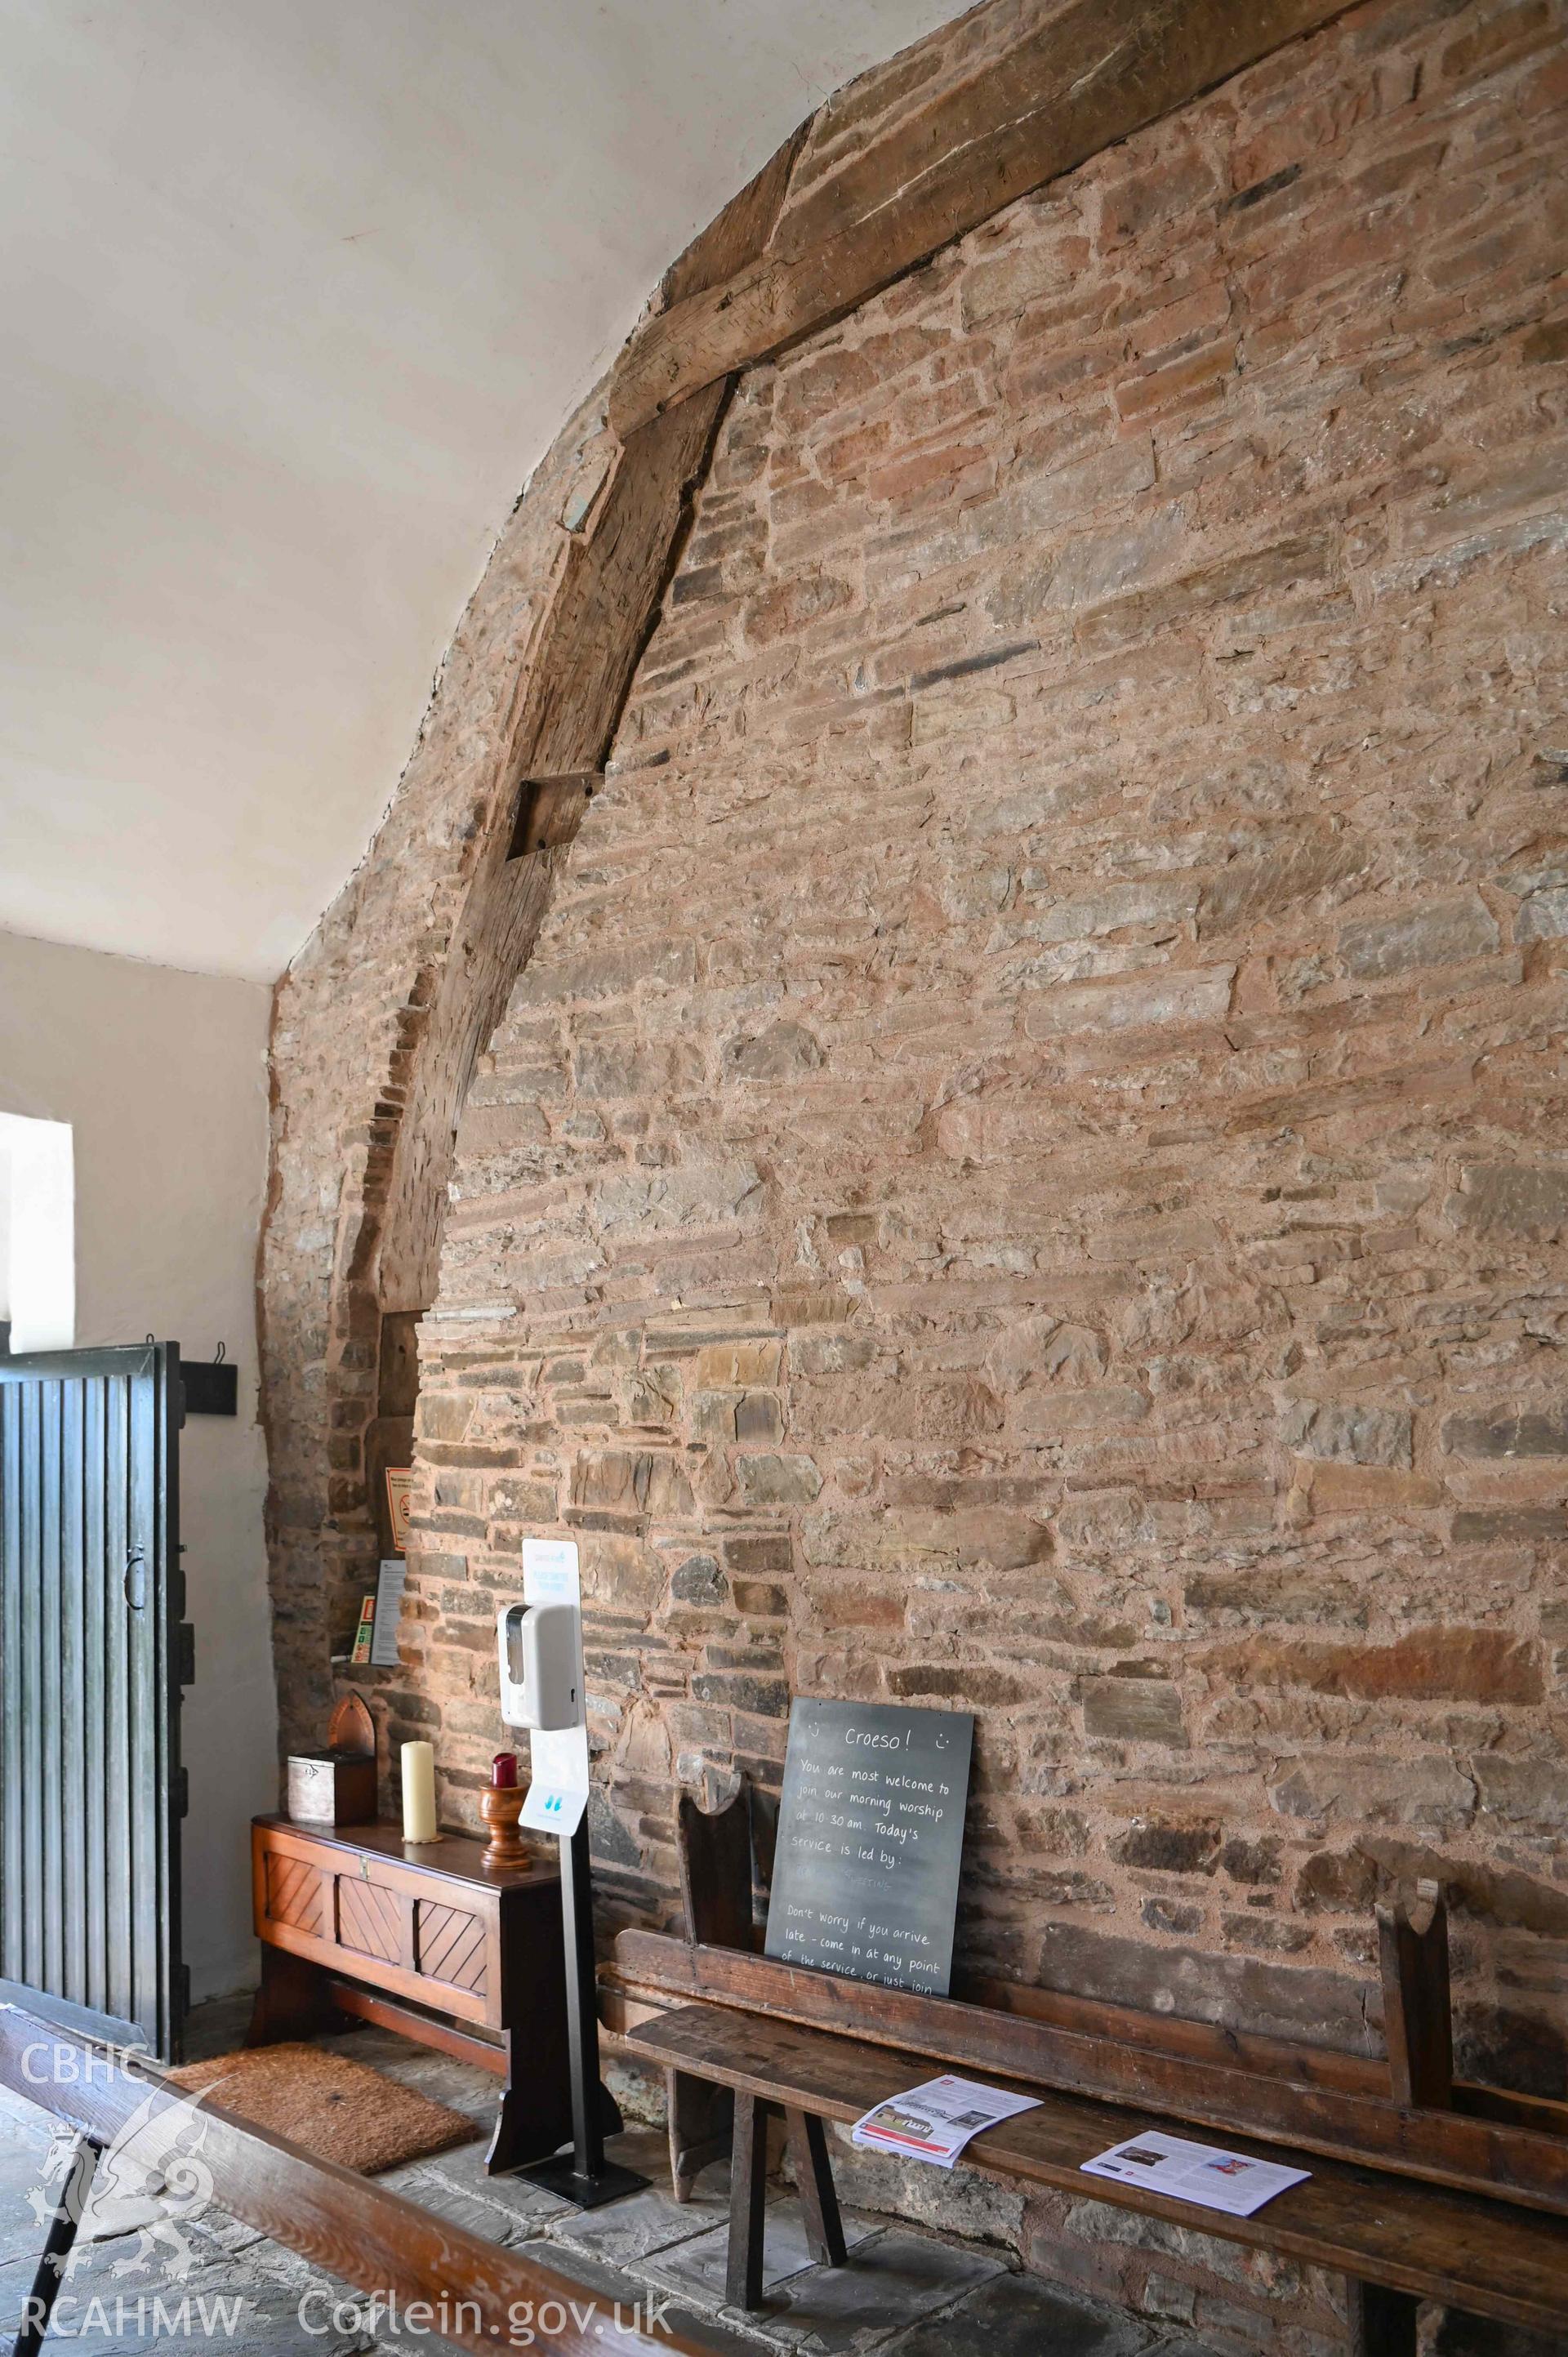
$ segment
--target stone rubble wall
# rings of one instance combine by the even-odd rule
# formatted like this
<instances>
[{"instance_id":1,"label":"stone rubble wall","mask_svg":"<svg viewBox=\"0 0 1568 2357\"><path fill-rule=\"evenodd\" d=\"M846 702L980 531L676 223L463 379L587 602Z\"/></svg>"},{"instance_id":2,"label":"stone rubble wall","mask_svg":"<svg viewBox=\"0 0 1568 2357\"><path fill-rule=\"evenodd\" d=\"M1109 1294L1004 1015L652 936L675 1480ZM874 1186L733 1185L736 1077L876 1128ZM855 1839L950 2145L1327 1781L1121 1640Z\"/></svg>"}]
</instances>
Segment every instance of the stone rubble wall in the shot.
<instances>
[{"instance_id":1,"label":"stone rubble wall","mask_svg":"<svg viewBox=\"0 0 1568 2357\"><path fill-rule=\"evenodd\" d=\"M419 1690L441 1706L448 1775L477 1780L494 1733L489 1625L527 1528L574 1529L589 1584L603 1846L639 1903L667 1907L676 1789L778 1775L790 1691L902 1698L979 1714L962 1947L972 1964L1375 2048L1369 1906L1380 1878L1421 1867L1457 1878L1478 2043L1543 2045L1568 1912L1562 1892L1563 1373L1568 719L1563 698L1565 494L1563 120L1568 59L1544 10L1364 8L1030 200L740 389L615 752L462 1121L438 1299L422 1331Z\"/></svg>"},{"instance_id":2,"label":"stone rubble wall","mask_svg":"<svg viewBox=\"0 0 1568 2357\"><path fill-rule=\"evenodd\" d=\"M1568 1004L1568 409L1563 16L1545 0L1374 0L1029 199L738 389L615 752L462 1117L436 1302L421 1328L417 1520L404 1670L372 1677L390 1729L435 1734L447 1818L467 1818L499 1734L491 1625L529 1531L571 1531L584 1550L599 1868L612 1915L671 1920L675 1794L777 1787L791 1692L901 1698L978 1714L960 1950L965 1965L1375 2053L1380 2042L1371 1903L1394 1879L1436 1872L1450 1888L1464 2065L1537 2092L1564 2089L1567 1384L1563 1021ZM379 1146L359 1114L339 1138L323 1108L394 1060L419 989L408 914L437 937L514 628L500 557L461 675L373 854L280 996L273 1411L282 1676L319 1681L327 1377L352 1424L353 1286ZM1226 2245L1042 2198L1005 2229L1036 2265L1204 2330L1305 2357L1337 2345L1334 2287ZM353 1556L351 1438L331 1444Z\"/></svg>"}]
</instances>

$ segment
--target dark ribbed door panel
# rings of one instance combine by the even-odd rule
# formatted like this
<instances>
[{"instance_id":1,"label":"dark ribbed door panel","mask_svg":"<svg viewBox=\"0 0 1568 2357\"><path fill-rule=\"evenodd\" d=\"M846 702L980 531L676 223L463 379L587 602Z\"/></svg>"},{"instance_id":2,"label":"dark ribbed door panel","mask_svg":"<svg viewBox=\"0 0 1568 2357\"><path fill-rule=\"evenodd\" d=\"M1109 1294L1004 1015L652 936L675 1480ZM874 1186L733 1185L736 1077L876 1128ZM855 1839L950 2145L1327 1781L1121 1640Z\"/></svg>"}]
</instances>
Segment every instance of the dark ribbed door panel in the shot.
<instances>
[{"instance_id":1,"label":"dark ribbed door panel","mask_svg":"<svg viewBox=\"0 0 1568 2357\"><path fill-rule=\"evenodd\" d=\"M141 2039L167 2059L177 2054L184 2008L179 1930L179 1828L184 1795L178 1752L178 1717L185 1636L177 1528L178 1346L151 1344L0 1360L0 1977L21 2002L36 1992L124 2039Z\"/></svg>"}]
</instances>

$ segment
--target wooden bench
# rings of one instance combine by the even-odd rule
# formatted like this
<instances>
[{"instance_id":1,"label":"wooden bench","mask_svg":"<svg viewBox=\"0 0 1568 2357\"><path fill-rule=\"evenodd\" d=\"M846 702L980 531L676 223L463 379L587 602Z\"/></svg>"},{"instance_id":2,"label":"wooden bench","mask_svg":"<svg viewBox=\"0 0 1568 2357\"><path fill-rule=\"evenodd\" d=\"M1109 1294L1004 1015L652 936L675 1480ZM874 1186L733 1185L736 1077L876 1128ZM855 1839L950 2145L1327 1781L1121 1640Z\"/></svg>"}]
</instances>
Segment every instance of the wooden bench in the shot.
<instances>
[{"instance_id":1,"label":"wooden bench","mask_svg":"<svg viewBox=\"0 0 1568 2357\"><path fill-rule=\"evenodd\" d=\"M970 2002L881 1988L771 1960L756 1953L745 1801L708 1820L683 1803L680 1849L692 1941L623 1931L605 1987L605 2016L626 2049L668 2074L672 2171L682 2197L700 2166L732 2147L728 2298L743 2309L760 2303L768 2118L784 2115L814 2258L843 2265L843 2244L822 2122L844 2122L942 2070L1008 2081L1037 2097L1039 2106L976 2136L967 2156L983 2169L1273 2251L1347 2276L1354 2348L1368 2357L1414 2357L1418 2302L1424 2298L1539 2331L1568 2328L1568 2106L1469 2083L1453 2074L1444 1902L1434 1886L1422 1885L1413 1905L1379 1910L1389 2055L1385 2062L1005 1984L981 1984ZM1081 2172L1084 2160L1158 2121L1311 2173L1250 2219L1235 2219Z\"/></svg>"}]
</instances>

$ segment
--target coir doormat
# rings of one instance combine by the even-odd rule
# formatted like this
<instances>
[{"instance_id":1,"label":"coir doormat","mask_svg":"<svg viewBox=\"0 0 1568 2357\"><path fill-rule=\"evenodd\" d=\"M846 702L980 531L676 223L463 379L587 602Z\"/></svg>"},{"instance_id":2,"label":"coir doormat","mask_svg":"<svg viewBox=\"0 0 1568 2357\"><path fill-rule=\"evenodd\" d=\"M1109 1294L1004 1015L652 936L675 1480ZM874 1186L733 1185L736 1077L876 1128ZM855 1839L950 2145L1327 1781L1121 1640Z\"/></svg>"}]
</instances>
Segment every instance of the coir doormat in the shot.
<instances>
[{"instance_id":1,"label":"coir doormat","mask_svg":"<svg viewBox=\"0 0 1568 2357\"><path fill-rule=\"evenodd\" d=\"M209 2096L216 2107L285 2138L319 2158L370 2175L467 2142L482 2132L473 2119L351 2059L303 2043L284 2043L230 2053L173 2070L166 2080L189 2093Z\"/></svg>"}]
</instances>

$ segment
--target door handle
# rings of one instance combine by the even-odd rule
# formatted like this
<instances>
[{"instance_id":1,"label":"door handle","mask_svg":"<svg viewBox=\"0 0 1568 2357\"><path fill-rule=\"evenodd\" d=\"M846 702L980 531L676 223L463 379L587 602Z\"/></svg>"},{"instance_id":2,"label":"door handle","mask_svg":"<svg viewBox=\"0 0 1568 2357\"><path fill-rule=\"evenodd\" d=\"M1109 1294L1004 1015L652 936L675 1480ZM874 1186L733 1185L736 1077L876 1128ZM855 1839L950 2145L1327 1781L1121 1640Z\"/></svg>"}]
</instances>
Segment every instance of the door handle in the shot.
<instances>
[{"instance_id":1,"label":"door handle","mask_svg":"<svg viewBox=\"0 0 1568 2357\"><path fill-rule=\"evenodd\" d=\"M132 1548L127 1556L123 1583L123 1591L126 1606L131 1609L138 1612L145 1608L144 1552L139 1548Z\"/></svg>"}]
</instances>

